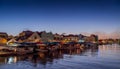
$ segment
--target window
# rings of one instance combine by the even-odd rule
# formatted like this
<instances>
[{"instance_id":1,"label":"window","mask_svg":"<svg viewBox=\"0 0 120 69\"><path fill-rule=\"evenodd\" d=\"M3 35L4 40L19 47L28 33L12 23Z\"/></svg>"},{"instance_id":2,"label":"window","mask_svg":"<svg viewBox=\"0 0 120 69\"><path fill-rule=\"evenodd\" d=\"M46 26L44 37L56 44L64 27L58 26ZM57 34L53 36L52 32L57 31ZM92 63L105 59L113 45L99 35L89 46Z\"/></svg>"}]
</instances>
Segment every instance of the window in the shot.
<instances>
[{"instance_id":1,"label":"window","mask_svg":"<svg viewBox=\"0 0 120 69\"><path fill-rule=\"evenodd\" d=\"M37 39L36 35L34 38L35 39Z\"/></svg>"}]
</instances>

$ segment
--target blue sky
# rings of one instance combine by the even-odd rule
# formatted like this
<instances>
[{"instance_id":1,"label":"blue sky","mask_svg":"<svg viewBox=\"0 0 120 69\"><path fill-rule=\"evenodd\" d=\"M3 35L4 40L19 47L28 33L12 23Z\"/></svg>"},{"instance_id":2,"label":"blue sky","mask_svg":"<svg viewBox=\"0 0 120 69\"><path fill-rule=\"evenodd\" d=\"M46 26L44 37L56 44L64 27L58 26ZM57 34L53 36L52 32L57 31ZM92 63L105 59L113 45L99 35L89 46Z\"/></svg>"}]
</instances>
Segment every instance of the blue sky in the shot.
<instances>
[{"instance_id":1,"label":"blue sky","mask_svg":"<svg viewBox=\"0 0 120 69\"><path fill-rule=\"evenodd\" d=\"M51 31L54 33L70 33L77 34L81 32L86 32L90 33L94 32L98 32L100 31L109 33L115 31L115 30L120 28L120 1L118 0L0 0L0 31L2 32L6 32L9 34L17 35L19 33L24 30L25 30L42 31L42 30Z\"/></svg>"}]
</instances>

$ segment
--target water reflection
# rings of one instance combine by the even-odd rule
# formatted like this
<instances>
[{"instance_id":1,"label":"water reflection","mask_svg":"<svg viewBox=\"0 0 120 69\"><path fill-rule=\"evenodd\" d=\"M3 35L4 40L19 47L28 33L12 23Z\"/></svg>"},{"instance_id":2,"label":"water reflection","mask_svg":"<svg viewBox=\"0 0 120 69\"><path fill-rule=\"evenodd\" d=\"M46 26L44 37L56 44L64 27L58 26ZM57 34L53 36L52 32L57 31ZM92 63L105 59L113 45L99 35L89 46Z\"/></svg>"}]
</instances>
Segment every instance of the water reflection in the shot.
<instances>
[{"instance_id":1,"label":"water reflection","mask_svg":"<svg viewBox=\"0 0 120 69\"><path fill-rule=\"evenodd\" d=\"M103 45L99 46L99 51L100 49L99 54L99 56L107 58L117 58L117 60L120 56L120 45L116 44L112 44L114 45Z\"/></svg>"},{"instance_id":2,"label":"water reflection","mask_svg":"<svg viewBox=\"0 0 120 69\"><path fill-rule=\"evenodd\" d=\"M60 68L69 69L81 69L79 68L84 69L90 69L88 68L97 69L108 69L106 68L113 69L120 69L120 65L119 67L120 61L119 62L120 58L120 46L115 44L113 45L103 45L96 47L90 47L86 49L72 49L62 50L47 52L40 52L32 54L30 54L22 56L9 56L5 57L1 56L0 59L0 69L28 69L26 68L32 69L36 69L34 68L40 69L38 68L47 69L62 69Z\"/></svg>"},{"instance_id":3,"label":"water reflection","mask_svg":"<svg viewBox=\"0 0 120 69\"><path fill-rule=\"evenodd\" d=\"M83 49L70 49L62 50L47 52L40 52L32 54L20 56L14 56L0 57L0 63L3 64L8 64L15 63L19 61L30 61L35 64L39 63L44 65L48 63L46 62L51 62L51 63L56 59L64 59L64 55L70 55L68 56L73 55L82 55L83 56L85 52L89 51L90 52L92 53L90 55L94 56L98 55L96 54L98 51L98 47L91 47L93 48L89 48L85 50Z\"/></svg>"},{"instance_id":4,"label":"water reflection","mask_svg":"<svg viewBox=\"0 0 120 69\"><path fill-rule=\"evenodd\" d=\"M12 56L8 57L0 57L0 64L4 63L5 64L9 64L18 62L17 61L17 57L15 56Z\"/></svg>"}]
</instances>

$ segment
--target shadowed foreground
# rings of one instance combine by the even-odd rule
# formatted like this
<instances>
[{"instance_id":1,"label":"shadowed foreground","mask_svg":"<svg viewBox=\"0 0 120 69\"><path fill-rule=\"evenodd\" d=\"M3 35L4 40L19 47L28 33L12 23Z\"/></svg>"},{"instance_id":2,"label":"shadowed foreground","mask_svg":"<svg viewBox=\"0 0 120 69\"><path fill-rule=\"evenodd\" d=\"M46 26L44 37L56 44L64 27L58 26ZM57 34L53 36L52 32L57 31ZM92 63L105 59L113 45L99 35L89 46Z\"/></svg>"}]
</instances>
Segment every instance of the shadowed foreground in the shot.
<instances>
[{"instance_id":1,"label":"shadowed foreground","mask_svg":"<svg viewBox=\"0 0 120 69\"><path fill-rule=\"evenodd\" d=\"M120 55L120 46L116 44L112 44L114 45L102 45L97 47L99 48L91 48L84 50L77 49L75 50L66 50L54 51L47 53L49 52L42 53L44 52L35 53L37 54L32 54L21 56L14 56L0 57L0 69L41 69L39 68L44 69L63 69L61 68L68 69L109 69L107 68L112 69L120 69L120 60L119 62L120 58L119 59Z\"/></svg>"}]
</instances>

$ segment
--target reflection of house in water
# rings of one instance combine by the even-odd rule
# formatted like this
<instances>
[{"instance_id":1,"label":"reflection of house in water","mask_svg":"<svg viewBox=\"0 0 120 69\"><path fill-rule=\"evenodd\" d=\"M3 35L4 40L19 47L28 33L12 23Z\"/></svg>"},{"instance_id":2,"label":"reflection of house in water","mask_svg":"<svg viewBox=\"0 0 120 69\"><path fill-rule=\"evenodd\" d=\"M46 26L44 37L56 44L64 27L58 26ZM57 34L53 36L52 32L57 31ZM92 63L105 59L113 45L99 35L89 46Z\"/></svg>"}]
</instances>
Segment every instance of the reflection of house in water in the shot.
<instances>
[{"instance_id":1,"label":"reflection of house in water","mask_svg":"<svg viewBox=\"0 0 120 69\"><path fill-rule=\"evenodd\" d=\"M7 64L16 63L18 60L16 56L12 56L8 57L0 57L0 64L3 63Z\"/></svg>"},{"instance_id":2,"label":"reflection of house in water","mask_svg":"<svg viewBox=\"0 0 120 69\"><path fill-rule=\"evenodd\" d=\"M61 51L65 54L67 54L72 55L74 51L75 50L67 50L69 49Z\"/></svg>"},{"instance_id":3,"label":"reflection of house in water","mask_svg":"<svg viewBox=\"0 0 120 69\"><path fill-rule=\"evenodd\" d=\"M7 63L9 64L18 62L17 61L17 57L9 57Z\"/></svg>"},{"instance_id":4,"label":"reflection of house in water","mask_svg":"<svg viewBox=\"0 0 120 69\"><path fill-rule=\"evenodd\" d=\"M3 63L7 64L19 62L17 61L24 61L28 60L31 61L36 64L39 63L43 65L46 65L48 61L49 62L51 63L55 60L53 59L59 59L63 58L64 52L60 51L56 51L52 52L39 52L35 54L28 55L18 56L14 56L10 57L12 56L8 57L10 56L6 57L0 57L0 62Z\"/></svg>"},{"instance_id":5,"label":"reflection of house in water","mask_svg":"<svg viewBox=\"0 0 120 69\"><path fill-rule=\"evenodd\" d=\"M97 56L98 54L98 46L95 46L91 48L91 55L93 56Z\"/></svg>"},{"instance_id":6,"label":"reflection of house in water","mask_svg":"<svg viewBox=\"0 0 120 69\"><path fill-rule=\"evenodd\" d=\"M25 60L30 61L35 64L33 65L36 66L38 65L36 64L42 64L40 65L46 66L47 63L54 64L52 63L57 62L56 59L59 60L57 59L62 59L67 56L67 57L72 58L72 56L77 55L82 55L93 56L97 56L98 54L98 46L94 46L92 47L88 48L90 49L85 49L84 51L80 49L73 49L59 50L47 52L40 52L32 54L25 55L21 56L16 56L10 57L12 56L8 57L0 57L0 63L10 64L11 63L15 63L19 61L27 61Z\"/></svg>"},{"instance_id":7,"label":"reflection of house in water","mask_svg":"<svg viewBox=\"0 0 120 69\"><path fill-rule=\"evenodd\" d=\"M1 64L5 63L6 65L7 61L7 57L0 57L0 64Z\"/></svg>"},{"instance_id":8,"label":"reflection of house in water","mask_svg":"<svg viewBox=\"0 0 120 69\"><path fill-rule=\"evenodd\" d=\"M85 50L86 51L81 54L83 55L89 56L93 56L93 57L98 55L98 46L91 46L91 47Z\"/></svg>"},{"instance_id":9,"label":"reflection of house in water","mask_svg":"<svg viewBox=\"0 0 120 69\"><path fill-rule=\"evenodd\" d=\"M38 63L40 63L44 65L47 63L46 53L40 52L38 54L38 61L37 59Z\"/></svg>"}]
</instances>

